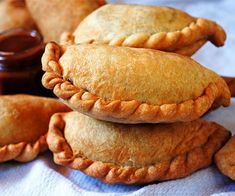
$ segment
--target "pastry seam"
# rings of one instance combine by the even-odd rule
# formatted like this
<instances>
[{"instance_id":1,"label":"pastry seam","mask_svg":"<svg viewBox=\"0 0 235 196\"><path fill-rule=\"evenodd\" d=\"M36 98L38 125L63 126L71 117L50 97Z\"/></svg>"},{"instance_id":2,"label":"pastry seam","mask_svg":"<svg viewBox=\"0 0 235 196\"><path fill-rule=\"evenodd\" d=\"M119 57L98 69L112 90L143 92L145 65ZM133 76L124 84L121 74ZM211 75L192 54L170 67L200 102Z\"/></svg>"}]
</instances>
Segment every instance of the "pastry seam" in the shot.
<instances>
[{"instance_id":1,"label":"pastry seam","mask_svg":"<svg viewBox=\"0 0 235 196\"><path fill-rule=\"evenodd\" d=\"M124 118L125 123L159 122L189 121L197 119L210 109L212 105L216 105L220 103L225 106L230 105L230 94L229 90L225 88L225 85L219 83L210 83L205 89L203 94L199 97L193 100L188 100L178 104L174 104L152 105L134 100L128 101L114 100L108 101L90 93L81 88L75 86L69 81L64 80L62 77L62 69L58 62L61 54L61 47L55 43L51 43L46 46L45 52L42 59L43 69L46 72L42 79L43 86L49 89L53 89L54 94L67 102L65 103L74 109L86 114L89 113L99 119L108 119L111 121L119 122L118 118L122 123Z\"/></svg>"},{"instance_id":2,"label":"pastry seam","mask_svg":"<svg viewBox=\"0 0 235 196\"><path fill-rule=\"evenodd\" d=\"M32 160L36 158L38 154L44 151L48 148L46 141L46 135L44 135L39 138L39 139L32 143L22 142L15 144L9 144L2 147L0 147L0 162L3 162L11 160L15 160L21 162L27 162Z\"/></svg>"},{"instance_id":3,"label":"pastry seam","mask_svg":"<svg viewBox=\"0 0 235 196\"><path fill-rule=\"evenodd\" d=\"M191 56L201 47L205 44L207 40L205 39L201 39L189 45L185 46L182 46L184 47L173 50L169 50L169 52L172 52L187 56ZM64 45L68 45L75 44L75 40L74 42L75 37L72 34L68 32L63 32L60 39L60 44ZM99 43L99 41L92 41L87 43L92 44L101 44L102 42ZM105 42L102 43L105 44Z\"/></svg>"},{"instance_id":4,"label":"pastry seam","mask_svg":"<svg viewBox=\"0 0 235 196\"><path fill-rule=\"evenodd\" d=\"M196 21L192 22L187 26L180 30L169 32L160 32L153 34L147 32L137 33L132 34L128 36L116 37L112 39L108 40L102 39L104 40L88 40L89 43L101 43L110 45L115 46L124 46L128 47L147 48L162 50L168 51L172 51L180 49L180 48L189 46L196 42L208 38L215 46L223 46L226 38L226 34L221 26L214 22L203 18L197 18ZM62 36L62 43L66 37ZM71 34L70 37L71 39Z\"/></svg>"},{"instance_id":5,"label":"pastry seam","mask_svg":"<svg viewBox=\"0 0 235 196\"><path fill-rule=\"evenodd\" d=\"M53 115L50 122L48 135L47 136L47 141L49 148L53 153L55 163L75 169L78 169L82 171L87 174L100 179L108 183L123 183L127 184L140 183L145 183L158 180L167 180L175 178L179 178L184 177L201 168L206 167L211 164L212 156L221 146L228 138L230 136L229 133L222 133L220 131L225 130L223 127L219 126L214 128L212 132L207 139L207 141L201 146L193 149L184 154L180 154L172 158L172 159L159 162L152 165L149 165L138 168L130 166L120 166L113 163L105 163L101 161L94 161L87 158L81 157L76 157L73 152L70 146L64 137L65 122L63 118L63 113L58 113ZM223 134L224 138L223 140L218 140L221 136ZM196 162L195 160L195 156L198 157ZM190 157L191 161L189 164L189 158Z\"/></svg>"}]
</instances>

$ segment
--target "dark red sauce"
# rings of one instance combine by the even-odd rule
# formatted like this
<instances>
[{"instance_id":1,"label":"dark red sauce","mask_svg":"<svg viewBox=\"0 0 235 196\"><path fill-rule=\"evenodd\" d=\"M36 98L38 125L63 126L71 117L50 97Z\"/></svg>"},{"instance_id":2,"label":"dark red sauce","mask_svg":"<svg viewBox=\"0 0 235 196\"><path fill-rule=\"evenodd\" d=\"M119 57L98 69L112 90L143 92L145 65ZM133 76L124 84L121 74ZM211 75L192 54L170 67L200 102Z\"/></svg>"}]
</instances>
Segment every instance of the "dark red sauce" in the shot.
<instances>
[{"instance_id":1,"label":"dark red sauce","mask_svg":"<svg viewBox=\"0 0 235 196\"><path fill-rule=\"evenodd\" d=\"M44 49L44 45L41 35L36 31L29 31L21 29L11 29L13 30L6 31L0 34L0 94L11 94L24 93L38 95L46 95L48 91L41 85L42 70L41 67L41 57L43 53Z\"/></svg>"},{"instance_id":2,"label":"dark red sauce","mask_svg":"<svg viewBox=\"0 0 235 196\"><path fill-rule=\"evenodd\" d=\"M16 33L16 35L8 37L3 38L5 39L0 40L0 51L5 52L15 52L13 53L24 51L31 48L36 47L39 43L40 45L40 40L39 40L34 37L30 36L26 34L21 34L17 35Z\"/></svg>"}]
</instances>

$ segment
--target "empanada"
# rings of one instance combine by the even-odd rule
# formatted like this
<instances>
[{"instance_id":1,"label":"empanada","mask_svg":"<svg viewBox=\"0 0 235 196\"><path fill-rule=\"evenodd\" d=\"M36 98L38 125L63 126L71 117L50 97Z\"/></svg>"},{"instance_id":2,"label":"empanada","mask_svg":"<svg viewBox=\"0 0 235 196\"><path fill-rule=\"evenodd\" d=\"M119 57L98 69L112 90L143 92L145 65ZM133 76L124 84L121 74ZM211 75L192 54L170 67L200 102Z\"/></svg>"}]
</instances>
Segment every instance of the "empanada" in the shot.
<instances>
[{"instance_id":1,"label":"empanada","mask_svg":"<svg viewBox=\"0 0 235 196\"><path fill-rule=\"evenodd\" d=\"M98 119L116 122L127 123L150 123L184 121L190 121L198 118L212 107L221 105L228 106L230 102L230 93L227 85L224 80L215 73L203 67L191 59L187 57L172 53L168 53L149 49L141 49L103 45L86 44L76 45L60 46L55 43L49 43L46 47L42 60L43 68L46 72L42 80L43 84L46 88L53 89L55 94L62 99L73 109Z\"/></svg>"},{"instance_id":2,"label":"empanada","mask_svg":"<svg viewBox=\"0 0 235 196\"><path fill-rule=\"evenodd\" d=\"M35 28L35 26L34 22L25 6L24 0L3 0L5 1L0 1L0 19L1 17L0 24L0 32L11 29L12 28L22 28L30 30Z\"/></svg>"},{"instance_id":3,"label":"empanada","mask_svg":"<svg viewBox=\"0 0 235 196\"><path fill-rule=\"evenodd\" d=\"M230 136L230 133L221 126L215 123L199 120L191 122L167 124L152 124L130 125L117 124L96 120L74 111L69 113L62 113L53 115L50 122L47 140L50 149L54 155L54 160L57 164L80 170L89 175L100 179L108 183L123 183L127 184L140 183L148 183L154 181L159 181L179 178L184 177L194 172L211 164L213 155L223 144Z\"/></svg>"},{"instance_id":4,"label":"empanada","mask_svg":"<svg viewBox=\"0 0 235 196\"><path fill-rule=\"evenodd\" d=\"M193 17L182 11L173 8L152 6L117 4L108 4L93 12L82 21L74 32L75 39L75 43L91 42L106 43L111 45L144 48L148 48L174 52L190 56L195 52L209 39L215 46L222 46L226 40L226 35L222 27L212 21L206 19Z\"/></svg>"},{"instance_id":5,"label":"empanada","mask_svg":"<svg viewBox=\"0 0 235 196\"><path fill-rule=\"evenodd\" d=\"M235 180L235 136L233 136L226 144L215 156L215 161L217 166L222 173L227 176L234 180Z\"/></svg>"},{"instance_id":6,"label":"empanada","mask_svg":"<svg viewBox=\"0 0 235 196\"><path fill-rule=\"evenodd\" d=\"M44 98L35 96L25 95L12 95L8 96L0 96L0 162L11 160L16 160L22 162L33 160L39 153L47 149L47 145L45 136L48 130L48 126L51 115L57 112L65 112L70 110L67 106L60 102L54 99L50 98Z\"/></svg>"},{"instance_id":7,"label":"empanada","mask_svg":"<svg viewBox=\"0 0 235 196\"><path fill-rule=\"evenodd\" d=\"M46 0L26 0L27 6L30 12L43 36L45 41L59 41L60 36L62 32L67 31L74 31L77 26L83 19L86 16L96 9L100 6L106 2L103 0Z\"/></svg>"}]
</instances>

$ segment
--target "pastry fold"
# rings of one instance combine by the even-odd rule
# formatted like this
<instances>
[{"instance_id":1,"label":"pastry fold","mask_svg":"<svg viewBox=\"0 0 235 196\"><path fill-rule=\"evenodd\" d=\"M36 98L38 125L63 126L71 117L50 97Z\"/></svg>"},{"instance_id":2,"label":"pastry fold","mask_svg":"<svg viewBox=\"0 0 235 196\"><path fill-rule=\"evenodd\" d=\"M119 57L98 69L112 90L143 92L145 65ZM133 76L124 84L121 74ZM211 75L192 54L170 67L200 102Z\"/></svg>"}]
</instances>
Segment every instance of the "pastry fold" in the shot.
<instances>
[{"instance_id":1,"label":"pastry fold","mask_svg":"<svg viewBox=\"0 0 235 196\"><path fill-rule=\"evenodd\" d=\"M229 177L233 180L235 180L235 136L233 136L225 145L222 149L220 149L218 153L216 153L215 157L215 161L217 166L221 172L225 175Z\"/></svg>"},{"instance_id":2,"label":"pastry fold","mask_svg":"<svg viewBox=\"0 0 235 196\"><path fill-rule=\"evenodd\" d=\"M82 43L86 42L93 43L103 43L116 46L122 46L142 48L148 48L174 52L190 56L194 53L208 40L212 42L216 46L220 46L224 45L226 35L222 27L212 21L206 19L193 17L182 11L173 8L153 6L119 4L108 4L93 12L80 23L73 34L75 39L75 43Z\"/></svg>"},{"instance_id":3,"label":"pastry fold","mask_svg":"<svg viewBox=\"0 0 235 196\"><path fill-rule=\"evenodd\" d=\"M6 162L4 161L14 160L22 162L30 161L36 158L39 153L45 151L48 147L46 141L46 136L48 129L49 120L52 114L58 112L62 112L71 111L67 106L60 102L54 99L27 95L10 95L8 96L0 96L0 158L0 162Z\"/></svg>"},{"instance_id":4,"label":"pastry fold","mask_svg":"<svg viewBox=\"0 0 235 196\"><path fill-rule=\"evenodd\" d=\"M213 155L223 144L230 137L230 133L221 126L215 123L198 120L190 122L167 124L152 124L130 125L117 124L96 120L75 111L68 113L59 113L52 116L47 137L49 148L53 153L55 163L75 169L80 170L88 175L98 178L107 183L123 183L127 184L140 183L148 183L154 181L159 181L179 178L184 177L194 172L211 164Z\"/></svg>"},{"instance_id":5,"label":"pastry fold","mask_svg":"<svg viewBox=\"0 0 235 196\"><path fill-rule=\"evenodd\" d=\"M77 26L86 16L99 7L104 4L105 4L105 0L47 0L26 0L27 6L31 14L43 36L46 42L51 41L59 41L60 35L65 31L74 31Z\"/></svg>"},{"instance_id":6,"label":"pastry fold","mask_svg":"<svg viewBox=\"0 0 235 196\"><path fill-rule=\"evenodd\" d=\"M54 93L73 109L98 119L116 122L127 123L153 123L183 121L189 121L197 119L210 109L221 105L228 106L230 102L230 92L227 85L224 80L215 73L205 68L191 59L187 57L176 54L147 49L140 49L102 45L85 44L61 46L55 43L49 43L46 48L42 58L43 70L46 72L42 80L44 86L49 89L53 89Z\"/></svg>"}]
</instances>

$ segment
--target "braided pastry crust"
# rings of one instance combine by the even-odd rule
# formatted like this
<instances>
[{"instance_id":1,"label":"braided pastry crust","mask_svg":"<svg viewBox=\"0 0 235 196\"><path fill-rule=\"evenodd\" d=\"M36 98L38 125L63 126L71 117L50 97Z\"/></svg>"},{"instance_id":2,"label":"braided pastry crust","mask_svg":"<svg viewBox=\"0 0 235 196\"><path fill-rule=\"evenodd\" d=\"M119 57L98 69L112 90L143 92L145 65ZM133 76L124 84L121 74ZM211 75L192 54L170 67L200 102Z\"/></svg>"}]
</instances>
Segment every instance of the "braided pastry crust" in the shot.
<instances>
[{"instance_id":1,"label":"braided pastry crust","mask_svg":"<svg viewBox=\"0 0 235 196\"><path fill-rule=\"evenodd\" d=\"M0 147L0 162L3 162L11 160L15 160L21 162L26 162L30 161L34 159L38 156L38 154L43 152L48 149L48 146L46 142L46 135L45 135L43 136L42 136L36 141L32 143L22 142L15 144L11 144Z\"/></svg>"},{"instance_id":2,"label":"braided pastry crust","mask_svg":"<svg viewBox=\"0 0 235 196\"><path fill-rule=\"evenodd\" d=\"M227 141L230 136L229 132L222 127L215 123L206 122L200 121L190 122L186 125L182 123L182 131L179 125L172 124L165 130L159 130L163 132L168 131L172 134L177 135L176 131L182 132L178 135L185 134L183 129L188 129L192 135L187 138L186 134L184 139L174 138L178 141L180 139L180 143L173 141L168 143L169 146L165 150L157 150L163 139L155 134L159 134L158 130L158 125L142 125L145 126L156 126L151 128L151 133L155 136L149 136L155 138L155 148L150 138L150 144L145 141L149 131L148 128L139 130L137 125L135 128L129 128L134 125L124 128L128 125L124 125L117 131L121 138L122 144L120 144L120 138L116 138L116 142L112 143L111 138L116 130L105 131L106 127L102 121L90 122L95 119L85 120L79 120L80 114L76 112L69 113L61 113L53 115L51 119L47 139L49 148L53 153L55 163L75 169L80 170L88 175L98 178L107 183L118 183L131 184L148 183L154 181L160 181L184 177L194 172L211 164L213 154ZM74 130L80 131L81 135L75 138L71 136L74 141L78 141L81 145L81 149L72 149L72 146L64 135L67 130L67 134L71 134ZM146 153L146 149L149 149L148 155L144 154L146 156L152 154L156 157L157 153L158 155L156 163L152 157L147 159L153 159L150 164L140 165L133 160L140 160L145 161L142 157L142 153ZM134 164L127 164L115 163L115 160L126 159L125 156L129 156L129 154L137 149L138 153L128 159ZM141 134L144 139L144 149L141 149L142 144L138 144L135 134ZM134 129L138 132L132 133L128 137L134 137L137 143L129 144L127 135L131 132L135 131ZM85 156L84 150L94 153L89 156L96 156L95 160ZM114 147L121 145L123 150L120 154L115 152L120 152ZM68 120L74 117L74 121L80 121L73 125L69 126L73 121ZM192 146L188 148L186 143L189 138ZM123 149L129 148L129 145L134 145L128 152ZM111 127L118 127L119 125L109 123ZM109 163L101 159L110 159L113 158ZM101 147L110 145L106 151ZM97 123L97 127L91 126L87 125ZM102 143L98 147L96 141L98 140ZM175 155L163 154L169 151ZM106 141L107 134L111 141ZM165 140L170 140L166 133ZM199 140L203 143L196 144ZM106 156L110 153L111 158ZM181 153L177 154L179 148ZM70 128L76 126L73 130ZM95 151L94 146L98 148ZM101 141L105 140L105 144ZM87 132L92 131L92 134ZM164 148L166 147L164 143Z\"/></svg>"},{"instance_id":3,"label":"braided pastry crust","mask_svg":"<svg viewBox=\"0 0 235 196\"><path fill-rule=\"evenodd\" d=\"M187 56L191 56L201 47L205 44L207 40L206 39L202 39L190 45L188 45L184 47L170 51L171 52L172 52ZM75 39L74 35L68 32L63 32L60 38L60 44L63 45L68 45L75 44ZM87 43L89 44L108 44L108 42L102 41L98 41L92 40ZM132 47L134 46L130 46L128 47Z\"/></svg>"},{"instance_id":4,"label":"braided pastry crust","mask_svg":"<svg viewBox=\"0 0 235 196\"><path fill-rule=\"evenodd\" d=\"M181 30L182 31L168 32L164 32L152 34L146 33L138 33L131 35L127 37L114 38L106 41L92 40L91 43L103 43L108 44L114 46L121 46L142 48L148 48L167 51L173 51L180 48L192 45L194 43L204 39L209 38L212 43L217 46L223 46L225 41L226 37L224 30L217 24L206 19L198 18L197 20Z\"/></svg>"}]
</instances>

